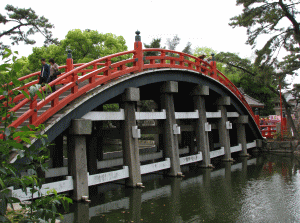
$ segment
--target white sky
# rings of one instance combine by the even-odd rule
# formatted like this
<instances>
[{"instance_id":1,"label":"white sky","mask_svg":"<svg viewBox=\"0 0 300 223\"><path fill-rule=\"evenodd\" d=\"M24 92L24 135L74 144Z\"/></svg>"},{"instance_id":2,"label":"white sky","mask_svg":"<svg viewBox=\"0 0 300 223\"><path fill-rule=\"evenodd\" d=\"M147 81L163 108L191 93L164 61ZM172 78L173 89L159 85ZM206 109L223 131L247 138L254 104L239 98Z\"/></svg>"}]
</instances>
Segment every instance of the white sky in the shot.
<instances>
[{"instance_id":1,"label":"white sky","mask_svg":"<svg viewBox=\"0 0 300 223\"><path fill-rule=\"evenodd\" d=\"M6 14L5 7L8 4L21 8L27 8L31 7L39 16L44 16L56 27L52 31L54 36L60 40L65 38L68 31L74 29L89 29L96 30L102 33L112 33L116 35L122 35L125 39L129 50L133 50L134 39L136 30L141 31L142 42L149 44L153 38L162 38L161 45L165 45L167 38L172 38L176 33L181 39L181 43L176 50L180 51L184 48L188 41L192 43L192 48L198 47L209 47L219 52L223 51L237 53L242 57L246 57L250 58L254 56L254 52L249 45L245 44L247 37L245 28L233 28L228 25L230 18L239 14L242 12L242 7L236 5L236 0L144 0L87 0L83 1L51 0L47 1L25 0L2 0L0 3L0 14ZM12 49L18 50L20 56L28 56L32 51L32 46L20 46ZM39 40L35 46L39 47L43 45L43 39L41 35L36 34L35 40ZM0 31L5 28L0 26Z\"/></svg>"}]
</instances>

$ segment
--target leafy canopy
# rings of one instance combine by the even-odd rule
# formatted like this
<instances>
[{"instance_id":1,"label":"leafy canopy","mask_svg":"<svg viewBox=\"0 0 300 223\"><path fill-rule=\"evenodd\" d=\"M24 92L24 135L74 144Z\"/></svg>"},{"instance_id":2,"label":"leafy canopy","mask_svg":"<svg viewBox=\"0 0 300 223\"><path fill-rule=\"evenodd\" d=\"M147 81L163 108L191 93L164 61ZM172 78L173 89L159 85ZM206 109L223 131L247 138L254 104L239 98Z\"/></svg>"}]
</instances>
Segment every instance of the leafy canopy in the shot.
<instances>
[{"instance_id":1,"label":"leafy canopy","mask_svg":"<svg viewBox=\"0 0 300 223\"><path fill-rule=\"evenodd\" d=\"M299 53L300 33L299 23L297 20L297 16L299 12L296 7L300 2L293 0L276 0L278 1L270 0L237 0L237 5L243 5L244 7L243 12L239 15L231 18L231 23L228 24L234 27L243 27L247 28L247 32L248 38L246 43L250 45L254 48L257 46L258 38L261 36L267 36L268 39L262 48L256 51L257 57L255 62L257 66L262 64L265 65L276 65L283 71L281 75L292 74L300 67L299 61L300 57ZM278 63L277 56L281 49L285 49L289 54L281 63Z\"/></svg>"},{"instance_id":2,"label":"leafy canopy","mask_svg":"<svg viewBox=\"0 0 300 223\"><path fill-rule=\"evenodd\" d=\"M102 34L95 30L86 29L82 32L80 29L70 30L67 35L65 39L61 41L61 47L60 45L61 50L71 49L74 62L78 63L81 62L88 62L102 57L120 52L127 51L126 40L121 36L117 36L111 33Z\"/></svg>"},{"instance_id":3,"label":"leafy canopy","mask_svg":"<svg viewBox=\"0 0 300 223\"><path fill-rule=\"evenodd\" d=\"M54 28L54 25L50 23L44 16L38 16L35 11L30 8L27 9L23 8L19 8L8 4L5 8L7 15L0 14L0 25L5 25L5 29L0 32L0 39L4 37L9 37L12 45L17 45L21 42L32 45L36 43L36 41L30 37L38 33L43 35L45 39L44 44L47 45L54 43L54 44L58 44L58 40L52 36L51 28ZM9 45L4 45L3 42L0 42L1 47L0 52L3 53L5 48L9 48Z\"/></svg>"}]
</instances>

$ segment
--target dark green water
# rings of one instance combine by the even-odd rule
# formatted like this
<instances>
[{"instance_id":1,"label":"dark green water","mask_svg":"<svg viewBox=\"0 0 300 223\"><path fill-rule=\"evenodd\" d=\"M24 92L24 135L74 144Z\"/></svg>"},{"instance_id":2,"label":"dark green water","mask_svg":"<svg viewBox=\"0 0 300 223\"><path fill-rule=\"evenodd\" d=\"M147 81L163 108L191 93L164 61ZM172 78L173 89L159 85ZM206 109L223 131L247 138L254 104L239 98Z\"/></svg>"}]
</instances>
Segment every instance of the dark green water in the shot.
<instances>
[{"instance_id":1,"label":"dark green water","mask_svg":"<svg viewBox=\"0 0 300 223\"><path fill-rule=\"evenodd\" d=\"M173 178L165 177L161 174L146 175L143 179L145 189L129 189L120 184L110 184L93 189L90 193L91 203L87 204L78 203L72 206L72 213L66 214L64 222L188 222L300 222L300 158L281 155L260 155L256 157L237 159L235 163L219 163L214 170L201 169L196 166L187 166L183 167L185 178Z\"/></svg>"}]
</instances>

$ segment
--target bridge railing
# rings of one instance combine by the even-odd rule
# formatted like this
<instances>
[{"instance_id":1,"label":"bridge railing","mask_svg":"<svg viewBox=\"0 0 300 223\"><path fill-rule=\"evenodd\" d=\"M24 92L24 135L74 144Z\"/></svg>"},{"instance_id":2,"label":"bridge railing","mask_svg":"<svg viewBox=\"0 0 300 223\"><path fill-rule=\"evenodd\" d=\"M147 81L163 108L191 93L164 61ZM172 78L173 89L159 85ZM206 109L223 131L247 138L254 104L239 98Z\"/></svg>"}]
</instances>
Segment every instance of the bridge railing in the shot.
<instances>
[{"instance_id":1,"label":"bridge railing","mask_svg":"<svg viewBox=\"0 0 300 223\"><path fill-rule=\"evenodd\" d=\"M276 130L277 126L275 125L260 125L260 129L263 137L265 137L269 139L270 139L274 138L274 134L277 132L277 128Z\"/></svg>"},{"instance_id":2,"label":"bridge railing","mask_svg":"<svg viewBox=\"0 0 300 223\"><path fill-rule=\"evenodd\" d=\"M64 84L61 88L46 97L45 100L38 101L36 96L31 99L25 98L22 94L16 97L14 101L17 105L11 110L15 112L29 103L29 109L10 125L17 127L26 121L30 124L37 125L43 123L49 118L69 103L97 86L102 85L125 74L133 73L155 68L177 68L190 70L198 72L210 77L220 82L233 92L241 101L248 110L250 114L254 117L252 110L243 96L230 80L223 74L217 70L215 61L207 62L194 56L180 52L170 50L150 48L146 49L142 49L142 42L135 42L135 50L123 52L97 59L88 63L80 64L73 64L73 59L67 58L67 65L59 67L66 70L62 74L48 85L53 86L59 84ZM34 80L19 88L28 92L29 87L38 83L38 80ZM41 72L34 73L23 77L18 80L25 80L34 77L38 77ZM123 56L130 58L128 59L116 62L111 62ZM46 107L46 111L38 115L38 111ZM150 52L157 54L155 55L143 56ZM65 98L59 97L65 94Z\"/></svg>"}]
</instances>

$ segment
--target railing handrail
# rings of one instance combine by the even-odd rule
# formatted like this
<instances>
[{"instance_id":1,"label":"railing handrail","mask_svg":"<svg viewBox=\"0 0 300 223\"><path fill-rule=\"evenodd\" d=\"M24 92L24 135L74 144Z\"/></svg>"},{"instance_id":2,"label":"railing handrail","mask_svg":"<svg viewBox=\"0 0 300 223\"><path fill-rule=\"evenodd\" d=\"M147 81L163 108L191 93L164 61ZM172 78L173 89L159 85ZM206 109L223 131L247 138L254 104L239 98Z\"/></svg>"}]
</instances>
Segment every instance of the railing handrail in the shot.
<instances>
[{"instance_id":1,"label":"railing handrail","mask_svg":"<svg viewBox=\"0 0 300 223\"><path fill-rule=\"evenodd\" d=\"M72 64L71 70L69 70L68 65L59 66L59 69L67 68L67 72L63 73L48 85L53 86L67 79L67 81L64 86L46 97L45 99L37 103L36 98L30 100L19 95L18 101L22 101L20 106L15 106L11 111L16 111L26 104L30 102L30 109L27 111L10 125L16 127L28 119L30 123L36 125L41 124L67 104L87 91L110 80L131 72L138 72L145 69L152 68L164 68L173 67L193 70L213 78L218 81L236 95L238 99L242 102L253 118L254 118L254 114L251 108L246 101L244 97L235 86L223 73L216 69L216 61L209 62L185 53L172 50L153 48L142 49L138 49L118 53L106 56L87 63ZM118 57L132 54L133 58L112 63L111 59ZM39 110L51 101L51 108L50 108L38 117L37 116L37 111ZM59 95L71 89L72 93L65 98L59 101ZM20 81L39 75L40 71L25 76L19 79ZM154 56L139 56L146 52L160 52L160 55ZM17 88L26 90L31 86L37 82L37 79L19 88ZM78 84L86 80L89 79L89 84L79 89ZM179 55L179 57L168 55L165 53L170 53ZM150 64L146 64L144 60L148 60L152 61ZM133 62L133 66L126 66L126 64ZM93 69L86 69L92 65ZM142 63L140 63L139 59L143 59ZM83 76L77 76L80 72ZM155 60L160 60L159 64ZM165 62L169 59L169 63ZM98 74L103 73L103 75Z\"/></svg>"}]
</instances>

